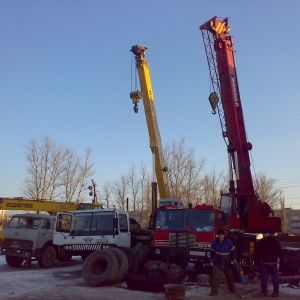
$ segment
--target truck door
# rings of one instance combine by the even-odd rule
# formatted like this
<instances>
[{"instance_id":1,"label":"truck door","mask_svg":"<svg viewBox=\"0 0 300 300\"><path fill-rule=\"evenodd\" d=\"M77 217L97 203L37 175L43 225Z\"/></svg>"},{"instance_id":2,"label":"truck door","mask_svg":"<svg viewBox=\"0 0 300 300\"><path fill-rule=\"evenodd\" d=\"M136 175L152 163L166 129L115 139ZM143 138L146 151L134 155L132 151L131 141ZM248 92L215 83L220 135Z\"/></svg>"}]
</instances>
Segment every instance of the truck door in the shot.
<instances>
[{"instance_id":1,"label":"truck door","mask_svg":"<svg viewBox=\"0 0 300 300\"><path fill-rule=\"evenodd\" d=\"M131 236L130 231L129 220L127 214L123 213L119 213L118 216L118 229L115 236L115 244L120 247L130 247L131 243Z\"/></svg>"},{"instance_id":2,"label":"truck door","mask_svg":"<svg viewBox=\"0 0 300 300\"><path fill-rule=\"evenodd\" d=\"M51 218L43 218L41 223L40 226L38 235L37 248L40 249L49 241L51 241L52 243L53 237L53 223Z\"/></svg>"}]
</instances>

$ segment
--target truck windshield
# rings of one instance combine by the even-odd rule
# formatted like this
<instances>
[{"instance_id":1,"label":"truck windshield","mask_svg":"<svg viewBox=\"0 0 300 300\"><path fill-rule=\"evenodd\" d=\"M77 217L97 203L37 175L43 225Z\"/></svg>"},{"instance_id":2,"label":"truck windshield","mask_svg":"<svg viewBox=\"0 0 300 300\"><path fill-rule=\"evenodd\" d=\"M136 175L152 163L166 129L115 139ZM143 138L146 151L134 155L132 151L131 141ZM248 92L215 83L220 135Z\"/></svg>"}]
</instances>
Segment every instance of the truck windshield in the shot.
<instances>
[{"instance_id":1,"label":"truck windshield","mask_svg":"<svg viewBox=\"0 0 300 300\"><path fill-rule=\"evenodd\" d=\"M7 226L7 227L12 228L22 228L35 229L39 228L39 227L41 223L41 218L25 216L13 216Z\"/></svg>"},{"instance_id":2,"label":"truck windshield","mask_svg":"<svg viewBox=\"0 0 300 300\"><path fill-rule=\"evenodd\" d=\"M167 209L165 210L161 210L157 211L156 216L156 221L155 226L156 230L184 230L184 220L185 210Z\"/></svg>"},{"instance_id":3,"label":"truck windshield","mask_svg":"<svg viewBox=\"0 0 300 300\"><path fill-rule=\"evenodd\" d=\"M214 212L209 210L187 210L186 216L187 226L187 231L197 231L212 232L214 228Z\"/></svg>"},{"instance_id":4,"label":"truck windshield","mask_svg":"<svg viewBox=\"0 0 300 300\"><path fill-rule=\"evenodd\" d=\"M98 235L113 235L114 231L114 216L115 216L114 212L95 212L91 213L78 213L74 214L73 218L72 227L70 234L74 236L80 236L91 235L89 236Z\"/></svg>"},{"instance_id":5,"label":"truck windshield","mask_svg":"<svg viewBox=\"0 0 300 300\"><path fill-rule=\"evenodd\" d=\"M214 229L214 212L209 210L179 210L167 209L165 210L159 210L156 212L155 229L158 230L168 230L191 231L199 231L212 232Z\"/></svg>"}]
</instances>

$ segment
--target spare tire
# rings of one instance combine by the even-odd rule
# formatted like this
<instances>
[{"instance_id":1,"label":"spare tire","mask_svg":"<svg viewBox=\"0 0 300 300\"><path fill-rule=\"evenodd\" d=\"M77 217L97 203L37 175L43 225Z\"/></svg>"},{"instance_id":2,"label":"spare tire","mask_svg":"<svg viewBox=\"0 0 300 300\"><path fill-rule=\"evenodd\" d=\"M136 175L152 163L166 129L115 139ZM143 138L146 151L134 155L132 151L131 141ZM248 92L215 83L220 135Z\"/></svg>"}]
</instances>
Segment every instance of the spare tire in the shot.
<instances>
[{"instance_id":1,"label":"spare tire","mask_svg":"<svg viewBox=\"0 0 300 300\"><path fill-rule=\"evenodd\" d=\"M138 268L138 259L135 255L132 249L128 247L120 247L120 249L124 252L127 257L128 261L128 273L131 274L135 274Z\"/></svg>"},{"instance_id":2,"label":"spare tire","mask_svg":"<svg viewBox=\"0 0 300 300\"><path fill-rule=\"evenodd\" d=\"M93 286L101 286L111 284L116 277L118 272L118 261L114 253L110 251L106 250L100 250L93 252L87 256L83 263L82 268L82 274L84 279L88 285Z\"/></svg>"},{"instance_id":3,"label":"spare tire","mask_svg":"<svg viewBox=\"0 0 300 300\"><path fill-rule=\"evenodd\" d=\"M121 249L117 248L111 248L108 250L115 254L116 258L117 258L119 267L118 270L117 274L114 280L114 283L117 283L124 280L124 275L128 270L128 261L127 257L123 251Z\"/></svg>"}]
</instances>

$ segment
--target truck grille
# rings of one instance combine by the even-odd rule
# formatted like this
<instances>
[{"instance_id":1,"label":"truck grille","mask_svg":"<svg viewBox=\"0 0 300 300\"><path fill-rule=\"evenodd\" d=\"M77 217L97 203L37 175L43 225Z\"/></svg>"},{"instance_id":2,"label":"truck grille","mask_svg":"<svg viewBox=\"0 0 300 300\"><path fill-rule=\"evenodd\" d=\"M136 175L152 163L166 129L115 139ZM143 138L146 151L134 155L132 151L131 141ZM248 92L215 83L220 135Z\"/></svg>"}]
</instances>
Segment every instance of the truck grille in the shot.
<instances>
[{"instance_id":1,"label":"truck grille","mask_svg":"<svg viewBox=\"0 0 300 300\"><path fill-rule=\"evenodd\" d=\"M2 247L5 248L23 249L26 249L31 250L32 248L32 241L24 240L6 239L5 238L3 244L2 242Z\"/></svg>"},{"instance_id":2,"label":"truck grille","mask_svg":"<svg viewBox=\"0 0 300 300\"><path fill-rule=\"evenodd\" d=\"M196 238L194 234L184 233L170 233L169 238L170 242L170 246L185 247L187 247L191 248L192 247L196 247Z\"/></svg>"},{"instance_id":3,"label":"truck grille","mask_svg":"<svg viewBox=\"0 0 300 300\"><path fill-rule=\"evenodd\" d=\"M107 245L97 244L91 245L80 244L76 245L72 245L64 246L64 250L69 251L67 250L80 251L93 251L97 250L110 248L112 246Z\"/></svg>"}]
</instances>

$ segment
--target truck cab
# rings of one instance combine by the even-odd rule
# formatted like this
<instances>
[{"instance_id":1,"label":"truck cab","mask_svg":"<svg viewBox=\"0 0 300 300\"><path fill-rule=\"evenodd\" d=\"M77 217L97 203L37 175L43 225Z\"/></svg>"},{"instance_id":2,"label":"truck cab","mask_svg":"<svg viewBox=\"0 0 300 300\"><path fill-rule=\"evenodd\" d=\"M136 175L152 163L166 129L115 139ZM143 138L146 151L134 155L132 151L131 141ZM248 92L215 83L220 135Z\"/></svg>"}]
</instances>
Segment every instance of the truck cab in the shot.
<instances>
[{"instance_id":1,"label":"truck cab","mask_svg":"<svg viewBox=\"0 0 300 300\"><path fill-rule=\"evenodd\" d=\"M225 223L225 215L223 211L216 207L211 205L198 205L193 208L185 208L181 206L171 205L165 205L160 207L155 211L154 218L154 234L152 246L150 250L152 260L161 260L185 266L189 261L194 260L199 265L209 261L209 251L211 242L215 239L217 230L226 228Z\"/></svg>"},{"instance_id":2,"label":"truck cab","mask_svg":"<svg viewBox=\"0 0 300 300\"><path fill-rule=\"evenodd\" d=\"M113 247L131 247L131 238L129 212L112 209L103 209L101 210L89 210L75 211L67 213L59 213L57 216L57 220L56 227L54 231L54 243L58 248L61 255L68 253L75 255L80 255L84 258L85 257L95 250L106 249Z\"/></svg>"},{"instance_id":3,"label":"truck cab","mask_svg":"<svg viewBox=\"0 0 300 300\"><path fill-rule=\"evenodd\" d=\"M53 236L53 232L55 225L56 217L54 216L42 214L14 214L11 218L8 224L3 230L4 241L1 243L0 254L6 256L7 264L13 267L18 267L25 261L31 261L32 258L36 258L41 267L49 267L54 264L56 257L56 251L52 244Z\"/></svg>"}]
</instances>

